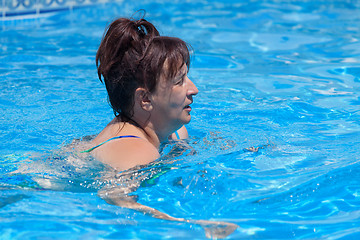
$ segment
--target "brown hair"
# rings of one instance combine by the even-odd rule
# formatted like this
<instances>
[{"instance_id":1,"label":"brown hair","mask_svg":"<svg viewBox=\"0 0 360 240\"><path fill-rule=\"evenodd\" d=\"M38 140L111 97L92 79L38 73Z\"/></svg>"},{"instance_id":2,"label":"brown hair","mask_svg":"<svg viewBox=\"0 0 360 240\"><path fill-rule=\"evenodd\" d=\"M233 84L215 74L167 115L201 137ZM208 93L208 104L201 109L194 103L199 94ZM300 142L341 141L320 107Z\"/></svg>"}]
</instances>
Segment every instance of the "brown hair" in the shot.
<instances>
[{"instance_id":1,"label":"brown hair","mask_svg":"<svg viewBox=\"0 0 360 240\"><path fill-rule=\"evenodd\" d=\"M114 112L115 116L120 116L123 121L129 121L132 117L133 113L134 97L135 90L139 87L143 87L150 92L154 91L161 73L165 73L166 78L171 78L175 76L178 70L185 64L189 67L190 63L189 47L184 41L178 38L160 36L158 30L149 22L144 19L135 21L125 18L120 18L111 23L104 35L96 55L96 64L100 81L102 81L102 75L108 94L109 102ZM165 72L163 71L165 60L167 60L167 67Z\"/></svg>"}]
</instances>

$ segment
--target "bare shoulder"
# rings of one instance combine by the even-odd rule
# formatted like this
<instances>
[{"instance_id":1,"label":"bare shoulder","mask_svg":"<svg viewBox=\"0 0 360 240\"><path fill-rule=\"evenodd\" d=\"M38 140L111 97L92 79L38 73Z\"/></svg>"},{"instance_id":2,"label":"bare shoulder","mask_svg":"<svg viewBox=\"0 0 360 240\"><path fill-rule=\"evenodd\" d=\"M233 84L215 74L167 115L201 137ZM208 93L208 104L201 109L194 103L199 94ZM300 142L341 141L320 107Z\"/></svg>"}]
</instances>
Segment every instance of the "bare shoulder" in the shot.
<instances>
[{"instance_id":1,"label":"bare shoulder","mask_svg":"<svg viewBox=\"0 0 360 240\"><path fill-rule=\"evenodd\" d=\"M188 132L185 126L183 125L181 128L176 131L178 135L177 137L176 133L172 133L169 137L169 139L175 140L182 139L187 139L189 137Z\"/></svg>"},{"instance_id":2,"label":"bare shoulder","mask_svg":"<svg viewBox=\"0 0 360 240\"><path fill-rule=\"evenodd\" d=\"M136 138L130 139L124 139L114 140L107 143L100 147L94 151L94 156L103 162L120 171L128 169L134 167L138 165L142 165L147 164L155 160L160 157L158 151L152 144L147 141L143 139Z\"/></svg>"}]
</instances>

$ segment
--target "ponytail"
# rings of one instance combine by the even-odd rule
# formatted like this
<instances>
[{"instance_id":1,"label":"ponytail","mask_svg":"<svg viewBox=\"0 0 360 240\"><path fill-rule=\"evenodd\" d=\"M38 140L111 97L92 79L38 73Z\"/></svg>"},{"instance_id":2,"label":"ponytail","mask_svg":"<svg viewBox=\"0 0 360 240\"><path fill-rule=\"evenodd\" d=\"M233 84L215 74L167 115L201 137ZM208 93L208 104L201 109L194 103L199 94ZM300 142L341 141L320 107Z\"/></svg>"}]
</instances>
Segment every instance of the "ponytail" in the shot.
<instances>
[{"instance_id":1,"label":"ponytail","mask_svg":"<svg viewBox=\"0 0 360 240\"><path fill-rule=\"evenodd\" d=\"M110 24L105 33L102 40L96 55L96 64L100 81L105 83L108 94L109 103L113 109L116 116L121 115L128 116L132 115L131 111L133 103L133 95L135 90L142 82L136 77L137 63L142 56L148 44L152 38L159 35L158 30L149 22L144 19L142 19L135 21L125 18L119 18Z\"/></svg>"},{"instance_id":2,"label":"ponytail","mask_svg":"<svg viewBox=\"0 0 360 240\"><path fill-rule=\"evenodd\" d=\"M98 76L101 82L101 74L104 78L107 78L111 69L123 60L125 54L130 50L129 56L134 57L132 53L139 57L141 56L149 40L155 36L159 36L159 33L155 27L149 22L144 19L142 19L135 21L125 18L119 18L112 23L106 30L96 55L96 65L98 69ZM135 61L138 59L133 59L131 60Z\"/></svg>"}]
</instances>

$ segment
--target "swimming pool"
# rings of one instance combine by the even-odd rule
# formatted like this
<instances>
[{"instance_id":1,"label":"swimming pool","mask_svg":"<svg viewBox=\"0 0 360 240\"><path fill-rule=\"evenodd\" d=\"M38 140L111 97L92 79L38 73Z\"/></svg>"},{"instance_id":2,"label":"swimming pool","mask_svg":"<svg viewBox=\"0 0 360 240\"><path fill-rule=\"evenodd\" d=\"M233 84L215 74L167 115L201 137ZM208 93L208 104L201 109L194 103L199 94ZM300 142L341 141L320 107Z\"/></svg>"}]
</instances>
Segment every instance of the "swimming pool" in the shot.
<instances>
[{"instance_id":1,"label":"swimming pool","mask_svg":"<svg viewBox=\"0 0 360 240\"><path fill-rule=\"evenodd\" d=\"M359 163L360 137L360 66L359 3L355 1L213 1L146 1L142 3L109 3L89 7L1 21L0 46L0 103L1 107L0 178L0 239L205 239L204 230L198 225L172 222L155 219L137 212L107 204L96 194L99 189L110 184L132 184L109 174L109 169L91 159L78 160L71 153L58 150L75 139L98 133L112 118L112 112L107 103L105 88L97 79L94 57L105 26L117 16L128 16L140 8L147 9L147 18L155 23L162 34L181 37L194 47L194 56L189 76L198 86L200 93L194 98L193 119L188 128L191 135L190 148L183 148L174 143L164 144L162 152L161 164L150 166L150 172L154 169L173 169L144 184L134 192L139 202L177 217L234 222L240 226L228 239L246 239L355 239L360 237L360 167ZM147 171L134 172L133 180L147 176ZM260 147L257 152L247 151L251 147Z\"/></svg>"}]
</instances>

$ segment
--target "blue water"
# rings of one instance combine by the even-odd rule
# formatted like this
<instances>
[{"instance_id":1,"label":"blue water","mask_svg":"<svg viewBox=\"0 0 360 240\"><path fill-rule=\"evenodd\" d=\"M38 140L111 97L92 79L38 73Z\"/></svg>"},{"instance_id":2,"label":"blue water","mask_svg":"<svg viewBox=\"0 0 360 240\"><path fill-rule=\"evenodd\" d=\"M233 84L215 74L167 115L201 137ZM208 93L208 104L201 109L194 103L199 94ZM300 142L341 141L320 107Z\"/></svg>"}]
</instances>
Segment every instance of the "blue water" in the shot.
<instances>
[{"instance_id":1,"label":"blue water","mask_svg":"<svg viewBox=\"0 0 360 240\"><path fill-rule=\"evenodd\" d=\"M96 192L104 187L125 186L135 183L164 168L173 168L151 182L146 182L132 194L138 196L138 202L156 208L175 217L232 222L240 226L228 239L358 239L360 235L360 43L360 6L358 1L150 1L139 3L115 3L46 14L39 17L29 16L23 19L1 21L0 38L0 239L205 239L204 230L198 225L159 220L134 211L107 204ZM188 126L191 137L186 148L174 143L164 143L161 160L145 169L128 173L133 178L120 178L110 169L93 159L80 159L66 147L74 139L98 133L112 118L112 112L107 103L105 88L97 79L94 57L106 25L118 16L129 16L141 7L147 10L147 19L157 26L162 34L180 37L191 44L194 50L190 76L201 92L194 99L192 121ZM257 152L248 151L249 147L259 148Z\"/></svg>"}]
</instances>

